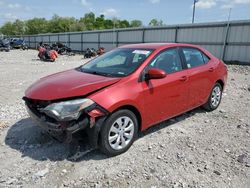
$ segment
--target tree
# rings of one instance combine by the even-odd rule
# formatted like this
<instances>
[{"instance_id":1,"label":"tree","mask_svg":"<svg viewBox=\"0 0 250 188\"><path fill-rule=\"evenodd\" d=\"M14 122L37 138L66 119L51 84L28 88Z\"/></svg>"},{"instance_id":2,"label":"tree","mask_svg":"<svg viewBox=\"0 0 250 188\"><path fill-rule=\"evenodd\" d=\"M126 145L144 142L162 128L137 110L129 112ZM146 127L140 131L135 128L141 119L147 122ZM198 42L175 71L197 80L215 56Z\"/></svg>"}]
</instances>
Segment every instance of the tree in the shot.
<instances>
[{"instance_id":1,"label":"tree","mask_svg":"<svg viewBox=\"0 0 250 188\"><path fill-rule=\"evenodd\" d=\"M95 30L96 29L100 29L99 30L105 29L105 20L104 15L100 15L100 16L96 18L94 25Z\"/></svg>"},{"instance_id":2,"label":"tree","mask_svg":"<svg viewBox=\"0 0 250 188\"><path fill-rule=\"evenodd\" d=\"M110 29L114 28L114 22L112 20L108 19L107 18L104 22L104 25L105 29Z\"/></svg>"},{"instance_id":3,"label":"tree","mask_svg":"<svg viewBox=\"0 0 250 188\"><path fill-rule=\"evenodd\" d=\"M121 20L117 18L110 19L106 19L104 15L97 16L92 12L90 12L85 14L83 18L77 19L73 17L61 17L55 14L49 21L44 18L35 18L25 21L17 20L13 22L9 22L5 23L1 28L0 26L0 32L6 35L21 35L25 34L32 35L30 34L49 33L72 32L77 31L94 30L98 30L118 28L139 27L143 26L141 20L132 20L130 23L126 20ZM159 21L158 25L163 23Z\"/></svg>"},{"instance_id":4,"label":"tree","mask_svg":"<svg viewBox=\"0 0 250 188\"><path fill-rule=\"evenodd\" d=\"M88 13L86 13L83 18L80 19L80 22L83 22L86 27L87 30L93 30L95 29L94 25L95 21L95 14L92 12Z\"/></svg>"},{"instance_id":5,"label":"tree","mask_svg":"<svg viewBox=\"0 0 250 188\"><path fill-rule=\"evenodd\" d=\"M128 21L126 20L118 20L118 27L121 28L128 28L130 26Z\"/></svg>"},{"instance_id":6,"label":"tree","mask_svg":"<svg viewBox=\"0 0 250 188\"><path fill-rule=\"evenodd\" d=\"M57 15L54 15L50 21L49 22L48 27L48 31L52 33L67 32L73 31L73 28L72 30L71 26L76 23L76 19L72 17L61 17Z\"/></svg>"},{"instance_id":7,"label":"tree","mask_svg":"<svg viewBox=\"0 0 250 188\"><path fill-rule=\"evenodd\" d=\"M149 26L163 26L164 25L162 20L153 19L149 22Z\"/></svg>"},{"instance_id":8,"label":"tree","mask_svg":"<svg viewBox=\"0 0 250 188\"><path fill-rule=\"evenodd\" d=\"M130 23L130 27L142 27L143 23L142 25L142 21L138 20L132 20Z\"/></svg>"},{"instance_id":9,"label":"tree","mask_svg":"<svg viewBox=\"0 0 250 188\"><path fill-rule=\"evenodd\" d=\"M49 30L48 25L49 25L48 21L44 18L34 18L32 19L31 19L27 21L26 22L26 29L25 33L28 34L34 34L45 33L49 32Z\"/></svg>"},{"instance_id":10,"label":"tree","mask_svg":"<svg viewBox=\"0 0 250 188\"><path fill-rule=\"evenodd\" d=\"M1 33L5 35L14 35L13 24L10 22L8 22L4 24L1 28Z\"/></svg>"},{"instance_id":11,"label":"tree","mask_svg":"<svg viewBox=\"0 0 250 188\"><path fill-rule=\"evenodd\" d=\"M13 22L8 22L4 24L1 28L1 32L5 35L23 35L25 32L25 24L24 22L17 19L16 21L12 23Z\"/></svg>"},{"instance_id":12,"label":"tree","mask_svg":"<svg viewBox=\"0 0 250 188\"><path fill-rule=\"evenodd\" d=\"M76 20L76 22L72 24L70 28L71 28L71 31L82 31L86 30L85 24L84 23L79 21L80 20Z\"/></svg>"},{"instance_id":13,"label":"tree","mask_svg":"<svg viewBox=\"0 0 250 188\"><path fill-rule=\"evenodd\" d=\"M25 31L25 25L24 21L22 21L18 19L13 23L14 30L14 34L17 35L24 35Z\"/></svg>"}]
</instances>

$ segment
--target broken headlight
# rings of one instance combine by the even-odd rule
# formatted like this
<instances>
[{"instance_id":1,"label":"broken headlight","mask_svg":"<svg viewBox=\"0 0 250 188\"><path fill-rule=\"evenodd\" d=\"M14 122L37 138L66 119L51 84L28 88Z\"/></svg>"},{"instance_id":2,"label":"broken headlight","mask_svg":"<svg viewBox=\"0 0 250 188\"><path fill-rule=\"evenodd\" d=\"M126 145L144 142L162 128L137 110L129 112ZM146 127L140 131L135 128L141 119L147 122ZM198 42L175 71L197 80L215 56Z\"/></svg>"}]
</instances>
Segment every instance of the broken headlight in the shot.
<instances>
[{"instance_id":1,"label":"broken headlight","mask_svg":"<svg viewBox=\"0 0 250 188\"><path fill-rule=\"evenodd\" d=\"M59 121L65 121L74 120L78 119L81 114L81 111L95 103L90 99L84 98L86 99L79 99L67 101L63 102L53 103L49 105L41 111L43 112L47 115Z\"/></svg>"}]
</instances>

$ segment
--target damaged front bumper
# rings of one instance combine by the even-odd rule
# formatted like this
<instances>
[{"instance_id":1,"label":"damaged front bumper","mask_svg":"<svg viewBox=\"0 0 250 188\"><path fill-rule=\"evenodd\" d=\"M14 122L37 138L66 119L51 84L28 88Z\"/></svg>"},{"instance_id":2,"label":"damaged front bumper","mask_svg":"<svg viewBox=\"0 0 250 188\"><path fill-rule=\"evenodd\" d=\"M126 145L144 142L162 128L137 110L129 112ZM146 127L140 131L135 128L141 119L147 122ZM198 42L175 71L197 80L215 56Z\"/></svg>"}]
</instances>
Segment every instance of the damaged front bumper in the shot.
<instances>
[{"instance_id":1,"label":"damaged front bumper","mask_svg":"<svg viewBox=\"0 0 250 188\"><path fill-rule=\"evenodd\" d=\"M72 138L72 134L81 130L88 128L90 129L94 127L96 120L97 119L102 116L103 117L107 116L107 111L106 111L97 105L96 104L91 106L91 107L84 110L81 115L77 120L63 121L59 121L41 112L39 109L44 108L44 106L48 105L48 101L39 102L35 101L33 105L33 103L30 99L24 98L26 106L27 111L31 118L43 129L47 132L54 138L62 142L70 142ZM104 112L102 113L97 113L99 112Z\"/></svg>"},{"instance_id":2,"label":"damaged front bumper","mask_svg":"<svg viewBox=\"0 0 250 188\"><path fill-rule=\"evenodd\" d=\"M70 133L73 133L82 129L85 129L89 124L90 120L86 117L81 120L77 122L51 122L45 115L40 117L33 112L27 107L27 111L31 118L37 122L39 126L46 130L50 132L55 132L62 133L66 131Z\"/></svg>"}]
</instances>

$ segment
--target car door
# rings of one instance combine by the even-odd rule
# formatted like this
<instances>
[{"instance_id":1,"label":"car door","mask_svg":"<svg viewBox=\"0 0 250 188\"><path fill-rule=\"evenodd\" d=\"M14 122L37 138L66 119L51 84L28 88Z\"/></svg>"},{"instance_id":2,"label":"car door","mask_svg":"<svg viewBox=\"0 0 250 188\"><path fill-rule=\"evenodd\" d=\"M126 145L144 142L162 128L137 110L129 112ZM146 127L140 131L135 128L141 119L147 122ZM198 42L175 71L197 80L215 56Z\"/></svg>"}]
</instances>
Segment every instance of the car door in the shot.
<instances>
[{"instance_id":1,"label":"car door","mask_svg":"<svg viewBox=\"0 0 250 188\"><path fill-rule=\"evenodd\" d=\"M167 49L159 53L149 64L144 72L151 68L156 68L161 69L165 71L167 75L165 78L159 79L143 80L141 83L142 90L141 97L143 98L144 108L144 113L147 114L145 122L148 126L152 125L177 115L185 111L187 107L188 91L188 85L187 70L183 70L183 65L179 55L179 48L170 48L172 49Z\"/></svg>"},{"instance_id":2,"label":"car door","mask_svg":"<svg viewBox=\"0 0 250 188\"><path fill-rule=\"evenodd\" d=\"M196 48L188 47L185 47L181 48L184 58L188 72L189 82L189 99L188 97L189 104L188 102L189 109L192 109L201 105L205 102L213 84L213 76L211 73L210 67L209 63L210 60L208 56L203 53L203 52Z\"/></svg>"}]
</instances>

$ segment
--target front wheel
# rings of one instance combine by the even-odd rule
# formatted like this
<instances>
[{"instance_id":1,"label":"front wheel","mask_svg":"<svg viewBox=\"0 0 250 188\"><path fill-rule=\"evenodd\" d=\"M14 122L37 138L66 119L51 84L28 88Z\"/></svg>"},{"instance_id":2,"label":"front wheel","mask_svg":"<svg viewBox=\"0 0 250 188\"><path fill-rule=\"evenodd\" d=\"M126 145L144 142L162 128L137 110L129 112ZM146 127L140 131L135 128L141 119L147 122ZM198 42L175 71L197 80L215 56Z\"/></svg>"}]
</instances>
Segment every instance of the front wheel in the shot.
<instances>
[{"instance_id":1,"label":"front wheel","mask_svg":"<svg viewBox=\"0 0 250 188\"><path fill-rule=\"evenodd\" d=\"M216 109L219 105L221 101L222 95L222 88L221 84L217 83L216 83L213 88L208 99L207 103L204 105L203 106L204 109L208 111L212 111Z\"/></svg>"},{"instance_id":2,"label":"front wheel","mask_svg":"<svg viewBox=\"0 0 250 188\"><path fill-rule=\"evenodd\" d=\"M123 153L128 150L136 138L138 133L138 122L136 117L134 113L128 110L123 109L125 110L119 110L113 113L105 122L101 131L99 146L100 144L100 150L104 153L109 156L114 156Z\"/></svg>"}]
</instances>

